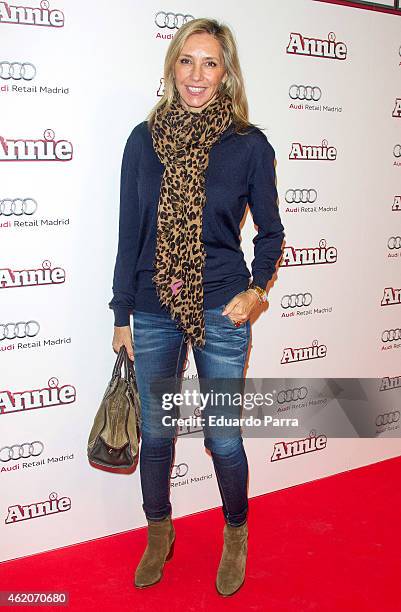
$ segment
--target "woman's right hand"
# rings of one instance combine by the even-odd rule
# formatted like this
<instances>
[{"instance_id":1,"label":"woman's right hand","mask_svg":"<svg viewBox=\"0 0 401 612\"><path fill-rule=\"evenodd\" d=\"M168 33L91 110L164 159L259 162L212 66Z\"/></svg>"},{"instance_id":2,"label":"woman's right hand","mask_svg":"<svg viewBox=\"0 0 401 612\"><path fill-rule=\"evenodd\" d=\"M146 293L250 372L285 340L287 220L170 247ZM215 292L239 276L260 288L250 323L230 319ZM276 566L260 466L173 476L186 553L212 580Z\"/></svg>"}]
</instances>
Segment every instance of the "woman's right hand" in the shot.
<instances>
[{"instance_id":1,"label":"woman's right hand","mask_svg":"<svg viewBox=\"0 0 401 612\"><path fill-rule=\"evenodd\" d=\"M114 326L114 334L112 344L113 350L117 353L119 352L120 348L124 345L127 351L128 356L131 361L134 361L134 356L132 338L131 329L129 325L128 326L118 327Z\"/></svg>"}]
</instances>

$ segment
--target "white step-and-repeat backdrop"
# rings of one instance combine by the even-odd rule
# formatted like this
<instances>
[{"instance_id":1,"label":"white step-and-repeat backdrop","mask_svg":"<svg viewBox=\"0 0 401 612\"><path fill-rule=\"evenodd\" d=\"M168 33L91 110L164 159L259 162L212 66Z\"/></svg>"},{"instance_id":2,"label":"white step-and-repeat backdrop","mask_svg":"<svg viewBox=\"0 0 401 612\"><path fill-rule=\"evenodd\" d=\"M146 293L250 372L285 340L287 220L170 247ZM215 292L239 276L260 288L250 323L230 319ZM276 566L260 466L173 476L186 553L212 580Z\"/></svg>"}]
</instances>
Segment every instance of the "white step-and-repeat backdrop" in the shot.
<instances>
[{"instance_id":1,"label":"white step-and-repeat backdrop","mask_svg":"<svg viewBox=\"0 0 401 612\"><path fill-rule=\"evenodd\" d=\"M270 291L270 307L255 320L247 377L383 377L393 387L401 386L401 229L401 41L399 16L309 0L230 2L107 0L25 0L24 7L0 2L1 59L0 64L1 125L0 130L0 560L6 560L144 526L138 470L130 475L117 475L91 468L86 457L87 437L116 356L112 353L113 314L108 308L117 241L119 173L124 144L132 128L144 118L163 90L162 69L166 48L183 20L210 16L228 23L236 34L253 121L262 127L276 151L280 209L286 232L286 248L277 279ZM397 412L377 416L377 439L326 438L325 431L312 431L309 450L281 461L275 450L282 439L245 439L251 471L250 496L258 495L401 454ZM175 517L221 505L210 457L204 451L202 439L178 439L172 479L172 499ZM243 230L243 247L248 264L252 260L253 221L248 213ZM190 353L185 376L197 375ZM299 402L289 412L303 412Z\"/></svg>"}]
</instances>

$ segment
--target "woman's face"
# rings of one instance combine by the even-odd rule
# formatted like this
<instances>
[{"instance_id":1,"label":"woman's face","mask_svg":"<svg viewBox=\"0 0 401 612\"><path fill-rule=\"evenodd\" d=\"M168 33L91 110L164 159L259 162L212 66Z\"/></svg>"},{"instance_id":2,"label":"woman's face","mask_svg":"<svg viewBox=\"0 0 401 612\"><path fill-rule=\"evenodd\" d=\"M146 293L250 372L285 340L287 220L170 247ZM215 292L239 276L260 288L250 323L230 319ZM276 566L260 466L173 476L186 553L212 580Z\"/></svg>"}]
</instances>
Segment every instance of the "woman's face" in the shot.
<instances>
[{"instance_id":1,"label":"woman's face","mask_svg":"<svg viewBox=\"0 0 401 612\"><path fill-rule=\"evenodd\" d=\"M183 107L192 112L200 112L214 99L220 84L225 78L224 62L220 43L215 37L204 32L190 35L187 39L177 60L174 69L175 83L180 96Z\"/></svg>"}]
</instances>

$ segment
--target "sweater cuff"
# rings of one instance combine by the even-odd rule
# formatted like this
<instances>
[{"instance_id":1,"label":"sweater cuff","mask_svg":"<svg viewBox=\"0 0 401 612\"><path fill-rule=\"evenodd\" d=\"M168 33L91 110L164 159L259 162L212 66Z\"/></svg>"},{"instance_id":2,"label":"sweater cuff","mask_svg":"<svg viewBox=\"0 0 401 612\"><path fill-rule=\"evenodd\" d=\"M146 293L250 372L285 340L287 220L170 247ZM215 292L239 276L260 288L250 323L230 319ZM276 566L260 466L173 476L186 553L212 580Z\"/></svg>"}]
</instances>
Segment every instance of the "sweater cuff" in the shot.
<instances>
[{"instance_id":1,"label":"sweater cuff","mask_svg":"<svg viewBox=\"0 0 401 612\"><path fill-rule=\"evenodd\" d=\"M119 306L113 308L114 314L114 324L116 327L120 327L129 326L130 324L130 311L131 310L126 307Z\"/></svg>"},{"instance_id":2,"label":"sweater cuff","mask_svg":"<svg viewBox=\"0 0 401 612\"><path fill-rule=\"evenodd\" d=\"M268 274L260 272L261 273L255 272L252 277L252 282L259 286L264 290L266 289L267 284L271 277Z\"/></svg>"}]
</instances>

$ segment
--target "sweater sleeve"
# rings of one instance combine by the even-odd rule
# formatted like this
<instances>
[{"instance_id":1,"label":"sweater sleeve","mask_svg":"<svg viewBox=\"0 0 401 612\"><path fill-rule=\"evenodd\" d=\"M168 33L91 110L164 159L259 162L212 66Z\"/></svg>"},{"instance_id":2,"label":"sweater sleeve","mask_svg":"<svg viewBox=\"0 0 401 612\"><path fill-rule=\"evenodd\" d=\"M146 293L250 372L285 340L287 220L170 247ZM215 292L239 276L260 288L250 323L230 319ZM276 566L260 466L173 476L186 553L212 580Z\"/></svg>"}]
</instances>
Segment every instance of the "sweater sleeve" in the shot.
<instances>
[{"instance_id":1,"label":"sweater sleeve","mask_svg":"<svg viewBox=\"0 0 401 612\"><path fill-rule=\"evenodd\" d=\"M120 198L118 244L117 254L115 264L112 289L113 297L108 306L114 311L114 325L119 327L130 325L130 314L135 306L135 288L134 284L138 237L139 211L137 181L137 170L140 148L140 144L137 133L138 126L133 131L127 141L123 155L120 180Z\"/></svg>"},{"instance_id":2,"label":"sweater sleeve","mask_svg":"<svg viewBox=\"0 0 401 612\"><path fill-rule=\"evenodd\" d=\"M283 239L285 235L278 208L278 196L276 186L276 179L274 162L275 158L275 151L264 134L260 131L260 140L255 148L252 168L249 180L248 197L248 202L254 222L258 227L257 235L253 238L254 250L254 258L251 264L253 282L265 289L268 282L272 277L275 271L277 262L281 256Z\"/></svg>"}]
</instances>

